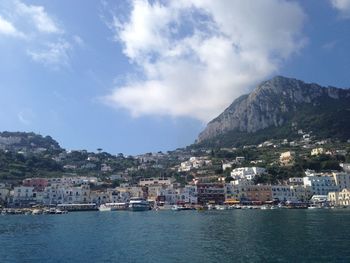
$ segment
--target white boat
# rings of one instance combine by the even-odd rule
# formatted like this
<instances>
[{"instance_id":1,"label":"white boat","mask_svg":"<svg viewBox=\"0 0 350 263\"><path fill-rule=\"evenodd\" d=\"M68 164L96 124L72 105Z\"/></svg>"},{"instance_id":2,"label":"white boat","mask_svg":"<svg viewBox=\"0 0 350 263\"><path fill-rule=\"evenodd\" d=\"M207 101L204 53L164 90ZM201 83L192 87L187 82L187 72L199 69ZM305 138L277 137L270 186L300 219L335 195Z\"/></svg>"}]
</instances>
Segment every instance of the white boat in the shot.
<instances>
[{"instance_id":1,"label":"white boat","mask_svg":"<svg viewBox=\"0 0 350 263\"><path fill-rule=\"evenodd\" d=\"M317 204L310 204L308 208L309 209L320 209L323 207L321 205Z\"/></svg>"},{"instance_id":2,"label":"white boat","mask_svg":"<svg viewBox=\"0 0 350 263\"><path fill-rule=\"evenodd\" d=\"M266 205L262 205L260 208L261 210L265 210L270 209L270 206Z\"/></svg>"},{"instance_id":3,"label":"white boat","mask_svg":"<svg viewBox=\"0 0 350 263\"><path fill-rule=\"evenodd\" d=\"M173 205L171 209L174 211L179 211L190 210L194 210L194 208L190 207L183 206L177 205Z\"/></svg>"},{"instance_id":4,"label":"white boat","mask_svg":"<svg viewBox=\"0 0 350 263\"><path fill-rule=\"evenodd\" d=\"M39 209L35 209L32 211L32 215L39 215L43 213L43 211Z\"/></svg>"},{"instance_id":5,"label":"white boat","mask_svg":"<svg viewBox=\"0 0 350 263\"><path fill-rule=\"evenodd\" d=\"M103 204L99 206L98 209L101 213L102 212L111 211L111 207L107 206L105 205L107 204Z\"/></svg>"},{"instance_id":6,"label":"white boat","mask_svg":"<svg viewBox=\"0 0 350 263\"><path fill-rule=\"evenodd\" d=\"M149 202L142 198L131 198L129 202L128 210L129 209L131 211L146 211L151 209Z\"/></svg>"},{"instance_id":7,"label":"white boat","mask_svg":"<svg viewBox=\"0 0 350 263\"><path fill-rule=\"evenodd\" d=\"M216 205L215 208L217 210L226 210L226 206L222 205Z\"/></svg>"},{"instance_id":8,"label":"white boat","mask_svg":"<svg viewBox=\"0 0 350 263\"><path fill-rule=\"evenodd\" d=\"M125 203L106 203L101 205L100 205L98 209L100 209L98 210L102 212L105 211L113 211L122 210L126 210L127 206L127 204Z\"/></svg>"}]
</instances>

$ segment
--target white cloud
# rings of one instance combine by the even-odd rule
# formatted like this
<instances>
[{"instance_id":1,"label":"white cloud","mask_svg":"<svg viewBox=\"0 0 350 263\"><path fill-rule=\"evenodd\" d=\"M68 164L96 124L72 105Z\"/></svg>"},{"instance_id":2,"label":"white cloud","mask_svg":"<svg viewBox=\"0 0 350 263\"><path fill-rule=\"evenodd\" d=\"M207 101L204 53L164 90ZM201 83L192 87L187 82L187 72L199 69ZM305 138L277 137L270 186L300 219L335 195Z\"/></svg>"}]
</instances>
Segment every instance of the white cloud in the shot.
<instances>
[{"instance_id":1,"label":"white cloud","mask_svg":"<svg viewBox=\"0 0 350 263\"><path fill-rule=\"evenodd\" d=\"M26 55L34 61L56 70L70 65L70 54L75 47L84 47L84 41L77 35L71 35L64 30L60 22L55 19L53 15L49 14L43 6L37 5L30 5L18 0L12 1L0 2L0 35L16 36L19 41L21 41L23 50Z\"/></svg>"},{"instance_id":2,"label":"white cloud","mask_svg":"<svg viewBox=\"0 0 350 263\"><path fill-rule=\"evenodd\" d=\"M57 24L46 12L44 6L27 5L19 1L15 1L15 7L16 11L18 14L26 16L31 20L38 31L48 33L62 33L62 31Z\"/></svg>"},{"instance_id":3,"label":"white cloud","mask_svg":"<svg viewBox=\"0 0 350 263\"><path fill-rule=\"evenodd\" d=\"M350 18L350 0L330 0L333 7L339 11L341 16L344 18Z\"/></svg>"},{"instance_id":4,"label":"white cloud","mask_svg":"<svg viewBox=\"0 0 350 263\"><path fill-rule=\"evenodd\" d=\"M110 106L129 110L133 116L150 115L188 116L207 121L216 116L238 96L248 91L252 85L276 72L282 62L300 49L305 42L301 33L305 18L305 14L299 5L293 2L277 0L255 1L251 0L241 1L232 1L186 0L172 1L165 5L163 1L149 1L134 0L128 19L123 21L118 14L114 18L115 39L123 44L123 52L138 68L142 74L127 80L125 84L115 88L105 99Z\"/></svg>"},{"instance_id":5,"label":"white cloud","mask_svg":"<svg viewBox=\"0 0 350 263\"><path fill-rule=\"evenodd\" d=\"M42 48L38 50L30 50L29 49L28 54L34 61L39 62L47 66L53 67L54 69L58 69L63 66L68 66L69 64L70 57L69 52L71 51L72 47L69 43L63 40L60 41L56 43L48 43L45 48Z\"/></svg>"},{"instance_id":6,"label":"white cloud","mask_svg":"<svg viewBox=\"0 0 350 263\"><path fill-rule=\"evenodd\" d=\"M19 32L14 26L13 24L5 19L0 15L0 34L11 36L19 37L23 37L23 33Z\"/></svg>"}]
</instances>

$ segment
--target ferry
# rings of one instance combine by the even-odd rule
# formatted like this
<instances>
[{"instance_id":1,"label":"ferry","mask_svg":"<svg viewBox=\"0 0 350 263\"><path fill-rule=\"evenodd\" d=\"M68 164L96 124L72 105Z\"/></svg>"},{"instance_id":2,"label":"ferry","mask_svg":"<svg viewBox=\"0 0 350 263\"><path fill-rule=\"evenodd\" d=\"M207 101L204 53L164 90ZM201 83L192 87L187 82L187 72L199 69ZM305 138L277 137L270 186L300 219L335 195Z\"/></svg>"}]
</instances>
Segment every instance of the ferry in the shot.
<instances>
[{"instance_id":1,"label":"ferry","mask_svg":"<svg viewBox=\"0 0 350 263\"><path fill-rule=\"evenodd\" d=\"M130 199L128 209L131 211L146 211L151 209L149 202L142 198L138 198L132 198Z\"/></svg>"}]
</instances>

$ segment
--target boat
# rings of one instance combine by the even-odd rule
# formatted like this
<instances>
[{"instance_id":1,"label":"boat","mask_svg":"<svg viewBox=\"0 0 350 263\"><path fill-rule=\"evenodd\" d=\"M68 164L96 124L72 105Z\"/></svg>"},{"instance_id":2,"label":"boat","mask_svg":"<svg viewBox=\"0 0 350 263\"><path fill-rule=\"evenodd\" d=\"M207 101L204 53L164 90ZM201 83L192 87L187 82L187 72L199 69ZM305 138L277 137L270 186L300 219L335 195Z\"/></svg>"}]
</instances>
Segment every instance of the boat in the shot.
<instances>
[{"instance_id":1,"label":"boat","mask_svg":"<svg viewBox=\"0 0 350 263\"><path fill-rule=\"evenodd\" d=\"M146 211L151 209L149 202L147 201L143 198L138 198L138 197L136 198L132 198L130 199L128 209L131 211Z\"/></svg>"},{"instance_id":2,"label":"boat","mask_svg":"<svg viewBox=\"0 0 350 263\"><path fill-rule=\"evenodd\" d=\"M308 209L319 209L323 208L321 205L317 204L310 204L308 207Z\"/></svg>"},{"instance_id":3,"label":"boat","mask_svg":"<svg viewBox=\"0 0 350 263\"><path fill-rule=\"evenodd\" d=\"M101 204L98 208L99 211L102 212L107 212L111 211L111 207L106 205L107 204Z\"/></svg>"},{"instance_id":4,"label":"boat","mask_svg":"<svg viewBox=\"0 0 350 263\"><path fill-rule=\"evenodd\" d=\"M109 211L126 210L127 206L127 204L125 203L107 203L100 205L98 209L98 210L102 212Z\"/></svg>"},{"instance_id":5,"label":"boat","mask_svg":"<svg viewBox=\"0 0 350 263\"><path fill-rule=\"evenodd\" d=\"M216 205L215 208L217 210L226 210L226 206L222 205Z\"/></svg>"},{"instance_id":6,"label":"boat","mask_svg":"<svg viewBox=\"0 0 350 263\"><path fill-rule=\"evenodd\" d=\"M181 211L190 210L194 210L194 208L190 207L175 205L173 205L171 209L174 211Z\"/></svg>"},{"instance_id":7,"label":"boat","mask_svg":"<svg viewBox=\"0 0 350 263\"><path fill-rule=\"evenodd\" d=\"M44 212L40 209L35 209L32 211L32 215L39 215L43 213Z\"/></svg>"}]
</instances>

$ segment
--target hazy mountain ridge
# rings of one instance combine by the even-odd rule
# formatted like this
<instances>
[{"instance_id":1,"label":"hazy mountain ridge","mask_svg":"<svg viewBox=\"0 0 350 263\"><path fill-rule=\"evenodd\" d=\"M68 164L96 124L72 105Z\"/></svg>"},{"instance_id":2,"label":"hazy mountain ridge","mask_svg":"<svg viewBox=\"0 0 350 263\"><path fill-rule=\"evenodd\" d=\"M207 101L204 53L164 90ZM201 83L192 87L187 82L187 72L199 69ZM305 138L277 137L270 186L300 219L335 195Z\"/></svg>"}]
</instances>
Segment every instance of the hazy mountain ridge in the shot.
<instances>
[{"instance_id":1,"label":"hazy mountain ridge","mask_svg":"<svg viewBox=\"0 0 350 263\"><path fill-rule=\"evenodd\" d=\"M0 132L0 149L4 150L15 151L20 151L31 152L47 150L61 150L59 143L49 136L44 137L40 135L36 134L32 132L26 133L28 132L10 132L4 131L6 132Z\"/></svg>"},{"instance_id":2,"label":"hazy mountain ridge","mask_svg":"<svg viewBox=\"0 0 350 263\"><path fill-rule=\"evenodd\" d=\"M220 143L220 136L226 136L230 133L236 133L245 134L248 136L265 129L271 130L274 128L281 128L284 126L292 124L299 128L307 128L312 130L322 128L339 129L338 136L350 138L350 131L347 122L350 121L350 90L336 88L334 87L324 87L313 83L309 84L299 80L278 76L267 81L263 82L254 90L248 95L244 95L235 100L225 111L216 118L209 122L205 130L201 132L198 138L199 143L214 139ZM317 119L322 115L323 119ZM232 138L233 143L236 139ZM316 122L312 120L317 118ZM345 124L344 128L341 124Z\"/></svg>"}]
</instances>

